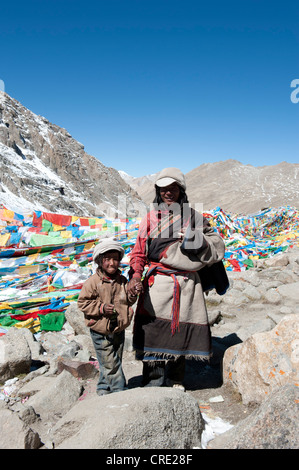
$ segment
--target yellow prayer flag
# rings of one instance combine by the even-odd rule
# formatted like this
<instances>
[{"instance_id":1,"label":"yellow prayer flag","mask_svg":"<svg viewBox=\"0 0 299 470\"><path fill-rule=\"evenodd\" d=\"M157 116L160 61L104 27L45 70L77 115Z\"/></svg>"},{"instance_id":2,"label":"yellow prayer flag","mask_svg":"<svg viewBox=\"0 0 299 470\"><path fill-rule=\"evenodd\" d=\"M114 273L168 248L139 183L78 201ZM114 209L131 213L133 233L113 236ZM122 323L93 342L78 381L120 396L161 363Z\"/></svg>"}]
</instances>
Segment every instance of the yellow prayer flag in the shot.
<instances>
[{"instance_id":1,"label":"yellow prayer flag","mask_svg":"<svg viewBox=\"0 0 299 470\"><path fill-rule=\"evenodd\" d=\"M6 234L0 235L0 246L5 246L8 241L10 237L10 233L8 233Z\"/></svg>"},{"instance_id":2,"label":"yellow prayer flag","mask_svg":"<svg viewBox=\"0 0 299 470\"><path fill-rule=\"evenodd\" d=\"M5 309L12 309L12 308L7 302L3 302L1 303L0 304L0 310Z\"/></svg>"},{"instance_id":3,"label":"yellow prayer flag","mask_svg":"<svg viewBox=\"0 0 299 470\"><path fill-rule=\"evenodd\" d=\"M72 233L71 231L67 231L65 230L61 232L60 235L62 238L70 238L72 237Z\"/></svg>"},{"instance_id":4,"label":"yellow prayer flag","mask_svg":"<svg viewBox=\"0 0 299 470\"><path fill-rule=\"evenodd\" d=\"M65 227L63 227L59 225L53 224L52 227L52 231L57 232L57 231L61 231L65 230Z\"/></svg>"},{"instance_id":5,"label":"yellow prayer flag","mask_svg":"<svg viewBox=\"0 0 299 470\"><path fill-rule=\"evenodd\" d=\"M36 254L32 254L27 256L26 265L30 265L31 264L39 257L39 253L34 253Z\"/></svg>"},{"instance_id":6,"label":"yellow prayer flag","mask_svg":"<svg viewBox=\"0 0 299 470\"><path fill-rule=\"evenodd\" d=\"M19 328L27 328L31 330L31 332L35 333L36 332L40 329L40 320L39 318L35 319L34 318L30 318L26 320L22 322L22 321L19 322L14 325L14 327Z\"/></svg>"},{"instance_id":7,"label":"yellow prayer flag","mask_svg":"<svg viewBox=\"0 0 299 470\"><path fill-rule=\"evenodd\" d=\"M14 211L8 210L9 209L4 209L3 211L3 215L5 220L10 220L11 222L14 218Z\"/></svg>"}]
</instances>

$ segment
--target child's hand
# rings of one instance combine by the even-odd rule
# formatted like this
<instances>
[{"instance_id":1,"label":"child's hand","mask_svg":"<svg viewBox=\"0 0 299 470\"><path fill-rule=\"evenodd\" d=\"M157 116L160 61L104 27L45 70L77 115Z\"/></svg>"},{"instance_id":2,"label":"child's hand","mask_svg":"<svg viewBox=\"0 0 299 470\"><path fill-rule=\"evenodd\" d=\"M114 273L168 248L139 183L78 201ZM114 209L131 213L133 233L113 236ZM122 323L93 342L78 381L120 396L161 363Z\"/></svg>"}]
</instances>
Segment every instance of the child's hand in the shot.
<instances>
[{"instance_id":1,"label":"child's hand","mask_svg":"<svg viewBox=\"0 0 299 470\"><path fill-rule=\"evenodd\" d=\"M105 315L109 316L115 314L116 312L113 304L104 304L103 310Z\"/></svg>"}]
</instances>

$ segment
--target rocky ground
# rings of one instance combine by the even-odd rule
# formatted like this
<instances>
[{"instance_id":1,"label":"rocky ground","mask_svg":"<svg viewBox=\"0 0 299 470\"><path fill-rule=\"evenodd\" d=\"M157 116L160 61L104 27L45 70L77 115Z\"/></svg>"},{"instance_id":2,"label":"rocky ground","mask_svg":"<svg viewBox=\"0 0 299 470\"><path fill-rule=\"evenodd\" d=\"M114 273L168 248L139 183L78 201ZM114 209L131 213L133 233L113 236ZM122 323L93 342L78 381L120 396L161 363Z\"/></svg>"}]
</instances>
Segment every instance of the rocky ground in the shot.
<instances>
[{"instance_id":1,"label":"rocky ground","mask_svg":"<svg viewBox=\"0 0 299 470\"><path fill-rule=\"evenodd\" d=\"M202 412L213 418L219 417L223 420L232 424L235 424L246 417L257 405L244 405L240 395L230 385L222 383L222 377L221 362L212 360L209 365L200 362L188 360L186 364L185 386L186 392L196 399ZM141 382L142 366L140 362L136 361L133 353L128 351L124 353L124 359L123 364L129 388L133 388L141 386ZM90 392L94 394L95 390L96 380L94 380L90 387Z\"/></svg>"},{"instance_id":2,"label":"rocky ground","mask_svg":"<svg viewBox=\"0 0 299 470\"><path fill-rule=\"evenodd\" d=\"M187 393L194 397L198 402L200 410L212 418L219 417L226 422L234 424L243 419L257 406L253 404L243 405L241 396L235 391L231 385L223 383L222 376L222 360L225 349L239 340L233 335L229 338L223 339L213 335L214 356L209 363L192 360L186 360L186 369L184 385ZM136 360L134 352L125 350L123 358L123 368L128 384L129 389L141 387L142 375L142 363ZM97 378L89 379L85 394L94 394L96 389Z\"/></svg>"},{"instance_id":3,"label":"rocky ground","mask_svg":"<svg viewBox=\"0 0 299 470\"><path fill-rule=\"evenodd\" d=\"M212 332L213 356L209 363L189 359L186 364L185 387L187 392L198 401L201 411L213 418L218 417L234 425L247 416L256 408L257 404L251 403L245 406L239 393L229 384L223 383L222 372L222 360L226 349L245 340L254 333L271 330L286 314L299 313L299 247L293 247L287 253L262 261L257 261L256 267L244 272L228 272L231 287L223 297L211 292L206 298ZM141 387L142 362L136 361L133 351L126 350L124 354L123 365L129 388ZM95 393L96 378L89 385L88 393ZM126 335L130 338L130 329Z\"/></svg>"},{"instance_id":4,"label":"rocky ground","mask_svg":"<svg viewBox=\"0 0 299 470\"><path fill-rule=\"evenodd\" d=\"M159 431L154 435L151 430L159 423L167 448L191 448L198 447L203 424L199 409L204 420L211 419L232 425L233 439L224 437L229 431L220 436L223 440L211 439L221 448L297 448L296 433L296 389L295 384L298 350L293 351L289 344L298 342L297 325L299 317L299 246L269 259L257 261L255 268L242 272L228 272L231 287L223 297L211 291L206 299L212 333L213 357L209 363L187 360L185 379L186 392L156 389L151 391L141 388L142 363L135 360L131 342L132 334L131 328L127 329L123 366L130 391L99 397L95 393L98 374L91 338L75 302L66 311L66 322L61 332L42 332L38 340L33 341L31 333L25 329L11 328L0 342L2 360L0 365L2 379L10 370L10 377L18 377L0 401L0 425L5 426L6 433L2 438L2 448L7 448L19 438L14 448L27 448L52 447L81 445L85 448L101 448L103 437L109 449L114 434L124 441L123 448L152 448L161 445ZM89 429L96 430L97 442L92 443L85 437ZM276 363L285 370L277 370L269 382L269 369ZM107 415L107 426L103 426L103 415L115 409L116 416ZM264 424L267 419L271 433L265 439ZM143 417L151 409L151 422ZM122 426L116 424L120 415L117 409L121 410ZM76 433L84 422L87 429ZM198 436L193 440L193 429L198 430ZM281 337L278 350L276 334ZM234 380L226 380L231 373ZM134 422L128 433L127 427ZM21 363L25 372L20 372ZM234 366L241 363L241 369ZM171 412L172 405L177 412ZM90 415L91 406L95 411Z\"/></svg>"}]
</instances>

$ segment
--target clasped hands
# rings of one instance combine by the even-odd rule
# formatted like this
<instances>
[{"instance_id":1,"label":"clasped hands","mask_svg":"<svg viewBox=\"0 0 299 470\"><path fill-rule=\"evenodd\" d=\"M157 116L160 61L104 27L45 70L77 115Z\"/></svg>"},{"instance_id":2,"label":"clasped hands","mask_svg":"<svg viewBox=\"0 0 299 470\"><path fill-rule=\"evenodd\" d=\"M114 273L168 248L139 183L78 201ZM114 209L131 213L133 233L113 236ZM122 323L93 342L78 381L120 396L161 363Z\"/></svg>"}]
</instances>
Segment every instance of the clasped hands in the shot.
<instances>
[{"instance_id":1,"label":"clasped hands","mask_svg":"<svg viewBox=\"0 0 299 470\"><path fill-rule=\"evenodd\" d=\"M129 281L128 286L128 293L133 297L135 297L142 292L143 292L143 286L140 278L133 278Z\"/></svg>"}]
</instances>

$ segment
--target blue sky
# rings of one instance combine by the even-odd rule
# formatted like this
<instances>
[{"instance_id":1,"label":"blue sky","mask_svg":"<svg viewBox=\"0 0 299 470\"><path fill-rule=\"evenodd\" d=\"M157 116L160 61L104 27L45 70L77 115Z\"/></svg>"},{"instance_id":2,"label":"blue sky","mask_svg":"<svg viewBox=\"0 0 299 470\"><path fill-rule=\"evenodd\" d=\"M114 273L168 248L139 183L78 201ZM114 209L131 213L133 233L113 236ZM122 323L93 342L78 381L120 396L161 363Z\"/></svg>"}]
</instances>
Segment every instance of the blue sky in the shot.
<instances>
[{"instance_id":1,"label":"blue sky","mask_svg":"<svg viewBox=\"0 0 299 470\"><path fill-rule=\"evenodd\" d=\"M154 173L167 166L176 166L186 173L201 164L231 158L256 166L276 164L282 161L299 164L298 128L299 120L299 103L291 102L291 81L299 78L299 0L286 1L244 0L216 0L212 2L196 0L101 0L94 1L62 0L28 0L1 3L0 78L4 83L6 92L34 112L67 129L74 138L84 144L86 152L96 157L106 165L136 176Z\"/></svg>"}]
</instances>

